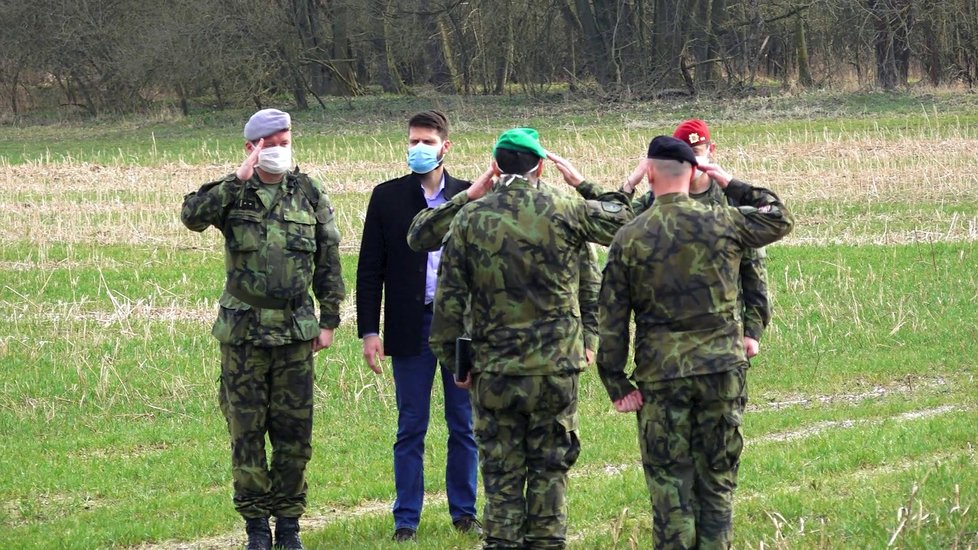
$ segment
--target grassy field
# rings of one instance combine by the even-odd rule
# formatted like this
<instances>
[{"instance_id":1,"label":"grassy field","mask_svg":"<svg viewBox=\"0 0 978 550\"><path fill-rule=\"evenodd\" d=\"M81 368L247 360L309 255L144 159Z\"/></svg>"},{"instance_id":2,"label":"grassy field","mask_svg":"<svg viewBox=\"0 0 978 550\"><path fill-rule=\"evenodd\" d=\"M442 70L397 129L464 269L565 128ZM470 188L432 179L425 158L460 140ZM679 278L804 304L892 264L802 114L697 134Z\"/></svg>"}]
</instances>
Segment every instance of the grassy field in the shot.
<instances>
[{"instance_id":1,"label":"grassy field","mask_svg":"<svg viewBox=\"0 0 978 550\"><path fill-rule=\"evenodd\" d=\"M735 508L736 548L977 548L978 544L978 218L978 97L971 93L920 93L831 95L625 106L512 99L368 99L331 103L329 109L296 115L296 155L304 169L325 179L343 231L344 275L351 295L363 215L371 186L404 172L404 121L411 112L433 106L447 108L456 120L449 166L454 175L473 178L485 165L494 135L512 125L535 124L549 148L573 160L590 178L610 189L620 184L651 139L694 113L709 118L722 163L739 177L777 190L797 216L792 236L769 249L769 277L776 315L749 376L751 400L744 427L746 442ZM227 548L243 542L241 524L231 507L228 438L217 406L218 348L209 333L223 277L220 234L187 232L177 219L182 194L233 169L240 157L240 127L248 113L227 112L182 119L154 117L0 129L0 548ZM304 540L310 548L390 548L395 411L391 376L376 376L362 364L351 299L347 300L334 348L317 356L316 424ZM650 548L650 507L639 461L634 419L614 412L595 374L588 372L581 385L581 459L572 471L569 512L571 548ZM476 548L478 541L454 534L449 523L443 476L446 430L435 413L426 450L428 495L417 548Z\"/></svg>"}]
</instances>

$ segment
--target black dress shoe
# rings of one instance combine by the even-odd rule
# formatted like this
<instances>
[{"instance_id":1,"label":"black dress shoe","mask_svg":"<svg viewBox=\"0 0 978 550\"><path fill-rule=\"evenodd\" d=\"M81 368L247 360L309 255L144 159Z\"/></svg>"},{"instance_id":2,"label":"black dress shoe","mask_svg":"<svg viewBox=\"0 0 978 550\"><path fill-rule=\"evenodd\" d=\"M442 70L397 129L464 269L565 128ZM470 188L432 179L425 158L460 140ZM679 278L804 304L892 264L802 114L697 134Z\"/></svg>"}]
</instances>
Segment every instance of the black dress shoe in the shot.
<instances>
[{"instance_id":1,"label":"black dress shoe","mask_svg":"<svg viewBox=\"0 0 978 550\"><path fill-rule=\"evenodd\" d=\"M480 522L474 517L463 517L453 522L453 525L458 532L468 534L482 535L482 527Z\"/></svg>"},{"instance_id":2,"label":"black dress shoe","mask_svg":"<svg viewBox=\"0 0 978 550\"><path fill-rule=\"evenodd\" d=\"M397 528L392 538L393 541L400 542L413 541L417 539L416 532L415 530L407 527Z\"/></svg>"}]
</instances>

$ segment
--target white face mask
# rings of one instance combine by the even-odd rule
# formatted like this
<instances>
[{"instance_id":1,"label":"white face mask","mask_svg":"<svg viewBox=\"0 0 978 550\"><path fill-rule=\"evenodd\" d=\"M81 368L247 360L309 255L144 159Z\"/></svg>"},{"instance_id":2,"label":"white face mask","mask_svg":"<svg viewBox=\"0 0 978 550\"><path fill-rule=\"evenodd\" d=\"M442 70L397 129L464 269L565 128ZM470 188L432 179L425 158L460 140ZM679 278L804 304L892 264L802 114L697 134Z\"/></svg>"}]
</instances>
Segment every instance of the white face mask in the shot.
<instances>
[{"instance_id":1,"label":"white face mask","mask_svg":"<svg viewBox=\"0 0 978 550\"><path fill-rule=\"evenodd\" d=\"M267 172L273 174L285 174L292 166L292 153L291 146L275 146L261 149L259 156L258 167Z\"/></svg>"},{"instance_id":2,"label":"white face mask","mask_svg":"<svg viewBox=\"0 0 978 550\"><path fill-rule=\"evenodd\" d=\"M698 164L710 164L709 155L703 155L701 156L699 155L695 157ZM704 172L696 168L694 176L695 178L699 178Z\"/></svg>"}]
</instances>

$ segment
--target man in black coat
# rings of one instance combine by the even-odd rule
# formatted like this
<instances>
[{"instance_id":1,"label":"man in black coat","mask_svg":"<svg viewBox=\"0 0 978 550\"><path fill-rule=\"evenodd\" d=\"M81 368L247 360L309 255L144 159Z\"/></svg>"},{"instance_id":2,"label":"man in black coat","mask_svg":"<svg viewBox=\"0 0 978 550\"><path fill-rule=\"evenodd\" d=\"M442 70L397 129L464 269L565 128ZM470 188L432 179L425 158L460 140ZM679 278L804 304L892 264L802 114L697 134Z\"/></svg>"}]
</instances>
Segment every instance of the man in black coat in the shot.
<instances>
[{"instance_id":1,"label":"man in black coat","mask_svg":"<svg viewBox=\"0 0 978 550\"><path fill-rule=\"evenodd\" d=\"M363 356L372 370L379 375L385 355L392 357L398 416L397 438L394 447L394 474L397 497L393 506L395 528L394 541L415 540L422 508L424 491L423 470L424 440L429 421L431 392L436 371L440 373L445 395L445 416L449 432L446 474L446 484L450 515L456 528L464 532L480 532L475 507L478 462L468 392L455 386L450 366L438 366L428 344L440 250L426 253L412 251L407 244L407 232L413 218L421 210L438 206L469 187L469 182L452 178L443 167L443 160L450 148L447 117L437 110L415 114L408 123L408 175L379 184L374 188L367 208L357 270L356 299L358 334L363 340ZM380 335L380 308L384 301L383 341Z\"/></svg>"}]
</instances>

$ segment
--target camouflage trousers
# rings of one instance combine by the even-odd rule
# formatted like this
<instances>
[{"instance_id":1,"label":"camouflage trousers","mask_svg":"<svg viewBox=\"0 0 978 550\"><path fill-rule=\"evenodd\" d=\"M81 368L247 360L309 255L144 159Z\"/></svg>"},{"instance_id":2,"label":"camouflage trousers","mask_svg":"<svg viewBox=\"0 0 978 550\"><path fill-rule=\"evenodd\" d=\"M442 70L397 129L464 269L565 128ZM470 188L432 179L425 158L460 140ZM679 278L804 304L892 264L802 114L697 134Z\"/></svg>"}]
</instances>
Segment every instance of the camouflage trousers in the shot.
<instances>
[{"instance_id":1,"label":"camouflage trousers","mask_svg":"<svg viewBox=\"0 0 978 550\"><path fill-rule=\"evenodd\" d=\"M560 549L565 547L566 531L566 510L565 499L568 471L579 455L580 445L577 434L578 373L541 376L510 376L487 373L475 374L472 390L473 421L486 497L483 520L485 537L484 548Z\"/></svg>"},{"instance_id":2,"label":"camouflage trousers","mask_svg":"<svg viewBox=\"0 0 978 550\"><path fill-rule=\"evenodd\" d=\"M306 495L305 468L311 456L314 363L310 342L301 342L277 347L261 347L249 345L221 345L222 369L219 392L219 404L227 422L231 444L234 503L237 511L245 518L268 517L300 517L304 511ZM269 469L265 451L266 433L272 447L272 461Z\"/></svg>"},{"instance_id":3,"label":"camouflage trousers","mask_svg":"<svg viewBox=\"0 0 978 550\"><path fill-rule=\"evenodd\" d=\"M728 372L669 380L640 386L645 403L638 414L638 430L645 475L652 502L654 547L658 549L701 549L730 548L732 541L732 527L733 499L743 441L740 428L747 397L746 370L741 368Z\"/></svg>"}]
</instances>

